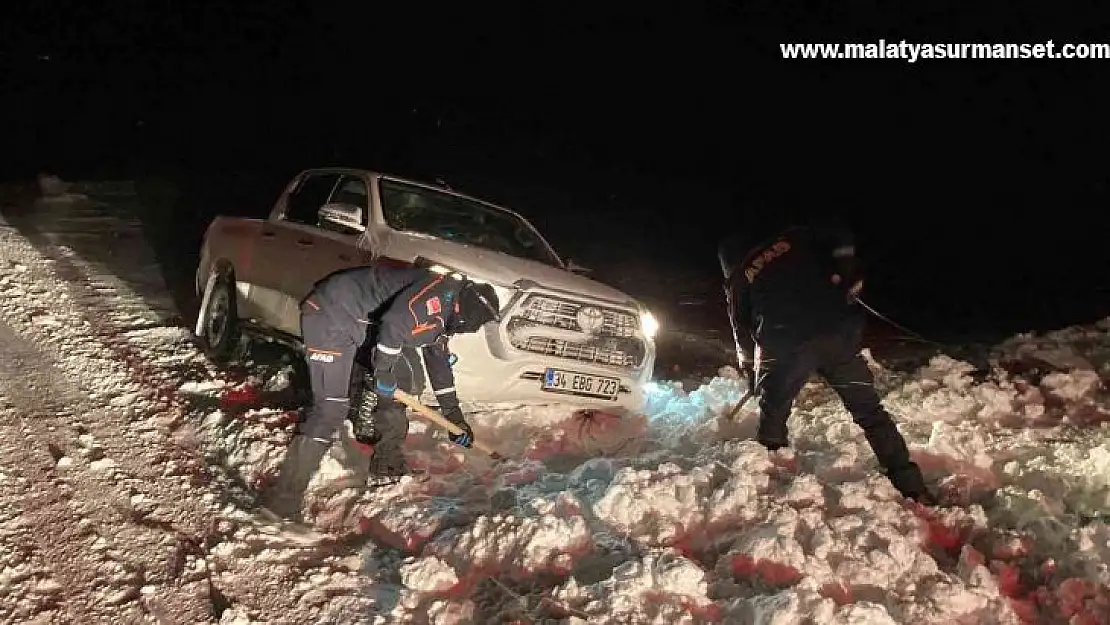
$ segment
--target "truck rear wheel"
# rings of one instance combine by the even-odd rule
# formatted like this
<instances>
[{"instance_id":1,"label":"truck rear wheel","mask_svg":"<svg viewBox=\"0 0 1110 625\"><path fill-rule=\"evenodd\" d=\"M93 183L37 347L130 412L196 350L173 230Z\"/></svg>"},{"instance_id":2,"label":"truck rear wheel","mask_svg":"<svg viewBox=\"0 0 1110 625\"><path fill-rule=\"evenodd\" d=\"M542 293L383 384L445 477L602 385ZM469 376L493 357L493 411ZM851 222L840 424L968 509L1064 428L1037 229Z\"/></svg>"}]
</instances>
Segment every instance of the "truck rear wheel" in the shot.
<instances>
[{"instance_id":1,"label":"truck rear wheel","mask_svg":"<svg viewBox=\"0 0 1110 625\"><path fill-rule=\"evenodd\" d=\"M208 357L215 362L222 364L230 360L238 344L240 334L237 314L235 281L233 275L228 271L217 271L209 278L198 317L196 332Z\"/></svg>"}]
</instances>

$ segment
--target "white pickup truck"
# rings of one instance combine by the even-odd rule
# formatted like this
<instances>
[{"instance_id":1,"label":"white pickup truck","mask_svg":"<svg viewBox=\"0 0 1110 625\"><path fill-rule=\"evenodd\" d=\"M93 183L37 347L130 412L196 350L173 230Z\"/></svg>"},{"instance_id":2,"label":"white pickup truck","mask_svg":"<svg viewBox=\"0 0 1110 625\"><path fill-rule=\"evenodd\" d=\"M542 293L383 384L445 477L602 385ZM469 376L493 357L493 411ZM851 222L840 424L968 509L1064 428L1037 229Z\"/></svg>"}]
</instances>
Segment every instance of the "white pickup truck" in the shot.
<instances>
[{"instance_id":1,"label":"white pickup truck","mask_svg":"<svg viewBox=\"0 0 1110 625\"><path fill-rule=\"evenodd\" d=\"M228 358L242 334L261 335L299 347L299 302L319 279L342 268L373 263L407 266L424 264L436 271L457 272L495 287L502 305L502 322L479 333L452 338L452 351L457 354L456 383L461 398L468 401L538 403L567 402L589 407L617 406L636 411L643 403L642 385L649 381L655 362L657 321L643 305L621 291L580 275L583 269L561 259L534 226L516 212L441 187L359 169L331 168L303 171L290 182L266 218L216 217L205 232L195 284L201 303L195 331L215 361Z\"/></svg>"}]
</instances>

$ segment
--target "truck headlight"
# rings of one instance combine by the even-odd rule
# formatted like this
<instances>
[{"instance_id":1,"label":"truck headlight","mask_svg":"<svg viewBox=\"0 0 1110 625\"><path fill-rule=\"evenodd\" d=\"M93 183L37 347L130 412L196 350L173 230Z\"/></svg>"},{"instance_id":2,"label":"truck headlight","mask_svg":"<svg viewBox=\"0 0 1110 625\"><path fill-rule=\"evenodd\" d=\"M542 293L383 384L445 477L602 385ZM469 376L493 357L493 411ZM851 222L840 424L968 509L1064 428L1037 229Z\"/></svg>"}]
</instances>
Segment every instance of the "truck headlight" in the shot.
<instances>
[{"instance_id":1,"label":"truck headlight","mask_svg":"<svg viewBox=\"0 0 1110 625\"><path fill-rule=\"evenodd\" d=\"M640 316L642 331L647 338L654 339L654 338L660 328L660 324L653 314L649 311L645 310L641 312Z\"/></svg>"}]
</instances>

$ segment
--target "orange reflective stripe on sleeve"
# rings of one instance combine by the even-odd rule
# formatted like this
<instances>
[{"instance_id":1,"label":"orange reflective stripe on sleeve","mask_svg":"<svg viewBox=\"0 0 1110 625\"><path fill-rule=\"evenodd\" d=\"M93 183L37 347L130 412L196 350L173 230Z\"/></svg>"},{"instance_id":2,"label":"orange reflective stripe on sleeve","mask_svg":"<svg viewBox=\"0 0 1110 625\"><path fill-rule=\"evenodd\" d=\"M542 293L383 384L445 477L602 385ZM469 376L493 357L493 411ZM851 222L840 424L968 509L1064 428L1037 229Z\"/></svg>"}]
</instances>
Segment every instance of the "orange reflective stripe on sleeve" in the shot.
<instances>
[{"instance_id":1,"label":"orange reflective stripe on sleeve","mask_svg":"<svg viewBox=\"0 0 1110 625\"><path fill-rule=\"evenodd\" d=\"M421 323L414 326L412 331L412 335L415 336L428 331L434 331L440 328L435 324L425 323ZM441 323L442 325L442 318Z\"/></svg>"},{"instance_id":2,"label":"orange reflective stripe on sleeve","mask_svg":"<svg viewBox=\"0 0 1110 625\"><path fill-rule=\"evenodd\" d=\"M415 304L419 300L429 291L443 281L444 276L438 276L410 299L408 307L414 323L411 335L415 336L424 332L439 329L433 324L421 322L415 311ZM436 315L434 318L439 320L440 327L445 325L441 316Z\"/></svg>"}]
</instances>

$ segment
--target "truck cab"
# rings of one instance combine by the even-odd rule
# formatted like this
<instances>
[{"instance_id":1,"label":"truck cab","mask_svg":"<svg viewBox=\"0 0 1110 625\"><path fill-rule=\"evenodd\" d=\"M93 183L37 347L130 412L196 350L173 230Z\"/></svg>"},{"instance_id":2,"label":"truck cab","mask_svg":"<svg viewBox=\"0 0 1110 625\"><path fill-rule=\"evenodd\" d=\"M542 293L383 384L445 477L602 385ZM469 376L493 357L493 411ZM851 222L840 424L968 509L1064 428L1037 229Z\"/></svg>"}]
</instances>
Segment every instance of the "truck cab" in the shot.
<instances>
[{"instance_id":1,"label":"truck cab","mask_svg":"<svg viewBox=\"0 0 1110 625\"><path fill-rule=\"evenodd\" d=\"M470 401L538 403L565 402L590 406L618 406L637 410L643 402L642 385L650 379L655 357L654 335L659 326L649 311L628 294L576 273L579 269L566 263L530 222L512 210L434 185L361 169L331 168L302 171L289 183L265 219L217 217L206 232L197 273L197 292L202 298L196 331L217 358L226 352L226 339L243 329L295 343L300 337L299 304L317 281L336 270L374 263L398 266L423 265L437 272L458 274L494 286L502 307L500 324L488 324L480 333L452 337L451 348L457 356L456 383L460 397Z\"/></svg>"}]
</instances>

